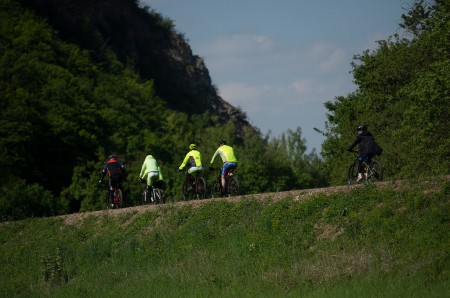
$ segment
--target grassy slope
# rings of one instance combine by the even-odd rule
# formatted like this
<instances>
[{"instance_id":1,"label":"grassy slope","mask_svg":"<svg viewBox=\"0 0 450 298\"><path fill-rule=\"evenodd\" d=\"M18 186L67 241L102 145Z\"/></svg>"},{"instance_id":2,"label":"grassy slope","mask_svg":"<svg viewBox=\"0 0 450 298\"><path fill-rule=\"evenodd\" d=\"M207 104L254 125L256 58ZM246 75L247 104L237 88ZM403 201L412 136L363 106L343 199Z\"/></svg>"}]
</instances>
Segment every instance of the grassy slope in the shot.
<instances>
[{"instance_id":1,"label":"grassy slope","mask_svg":"<svg viewBox=\"0 0 450 298\"><path fill-rule=\"evenodd\" d=\"M288 194L283 198L259 199L255 196L233 201L208 201L203 204L179 204L147 209L143 212L131 208L125 212L98 212L76 217L60 217L29 220L2 224L0 230L0 297L20 296L85 297L272 297L276 296L329 297L450 297L449 267L450 237L449 207L450 181L424 184L415 183L403 188L368 186L350 191L315 195L305 200Z\"/></svg>"}]
</instances>

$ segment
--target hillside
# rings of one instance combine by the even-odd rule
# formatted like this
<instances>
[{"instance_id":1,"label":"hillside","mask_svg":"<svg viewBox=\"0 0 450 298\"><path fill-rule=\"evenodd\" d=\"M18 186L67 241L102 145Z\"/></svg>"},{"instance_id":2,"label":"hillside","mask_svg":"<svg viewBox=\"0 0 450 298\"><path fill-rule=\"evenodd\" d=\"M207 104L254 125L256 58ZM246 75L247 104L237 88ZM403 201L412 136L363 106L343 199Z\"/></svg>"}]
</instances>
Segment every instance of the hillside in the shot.
<instances>
[{"instance_id":1,"label":"hillside","mask_svg":"<svg viewBox=\"0 0 450 298\"><path fill-rule=\"evenodd\" d=\"M193 53L182 33L176 31L171 20L134 0L92 1L70 0L0 0L0 193L0 217L6 221L102 210L105 189L99 183L100 173L109 155L115 154L126 164L126 175L123 185L128 206L139 204L142 187L137 181L144 158L150 154L156 158L164 174L163 186L168 197L179 202L184 174L177 171L191 143L196 143L207 165L217 148L218 140L225 138L236 150L241 194L270 193L277 190L307 189L342 184L346 178L346 170L355 157L345 150L355 139L355 126L366 123L385 152L379 159L383 166L385 178L389 180L413 179L448 175L450 167L449 149L450 145L450 94L450 41L449 2L438 0L413 2L399 25L409 34L405 37L396 34L378 43L378 47L355 55L351 64L356 90L345 96L338 96L326 103L327 112L321 156L316 152L307 153L307 146L300 127L289 129L280 136L263 135L246 120L245 113L223 101L218 94L202 59ZM214 178L213 173L204 172L208 185Z\"/></svg>"},{"instance_id":2,"label":"hillside","mask_svg":"<svg viewBox=\"0 0 450 298\"><path fill-rule=\"evenodd\" d=\"M232 119L241 126L249 125L243 113L222 99L213 85L207 68L202 58L194 54L183 35L175 30L171 20L154 11L149 7L139 7L139 1L126 0L78 1L37 0L39 1L25 1L24 4L31 8L39 15L47 19L51 26L58 31L59 37L68 42L76 44L90 51L95 59L103 61L108 51L113 51L121 62L136 69L142 78L154 81L156 93L165 100L169 107L191 114L200 114L206 112L210 112L221 117L223 124Z\"/></svg>"},{"instance_id":3,"label":"hillside","mask_svg":"<svg viewBox=\"0 0 450 298\"><path fill-rule=\"evenodd\" d=\"M307 200L318 195L330 195L338 193L343 193L350 192L373 184L356 184L350 185L332 186L320 188L285 191L246 195L242 195L237 197L223 198L209 198L201 200L197 200L174 202L168 201L167 205L186 206L191 206L195 208L213 202L227 202L238 203L244 200L250 200L267 201L275 202L283 199L287 197L293 198L294 201L300 201ZM62 216L67 223L75 223L81 221L87 217L98 216L102 216L106 212L113 216L122 216L129 213L140 214L152 210L156 210L163 207L154 205L137 205L139 206L128 207L120 209L116 209L107 211L103 210L65 215ZM439 191L441 184L450 181L450 175L437 178L432 178L422 179L412 182L408 180L376 182L377 189L408 189L412 183L416 183L428 191L434 192Z\"/></svg>"},{"instance_id":4,"label":"hillside","mask_svg":"<svg viewBox=\"0 0 450 298\"><path fill-rule=\"evenodd\" d=\"M307 155L300 128L282 137L297 149L291 150L280 140L262 136L258 129L249 124L244 113L228 104L219 97L202 59L193 54L183 35L175 31L170 20L132 0L102 1L34 1L0 0L0 88L1 92L0 113L0 155L1 179L0 215L3 220L13 220L39 216L48 216L103 209L103 187L98 183L104 163L111 154L117 155L126 166L126 175L123 185L129 204L134 205L140 200L141 184L136 183L144 158L150 154L156 158L164 174L164 186L168 197L179 199L184 176L178 173L178 169L191 143L196 143L207 164L216 150L218 140L225 139L234 147L240 162L241 188L246 193L258 193L276 189L291 189L326 185L325 177L315 169L320 161L316 154Z\"/></svg>"},{"instance_id":5,"label":"hillside","mask_svg":"<svg viewBox=\"0 0 450 298\"><path fill-rule=\"evenodd\" d=\"M5 223L0 227L0 263L2 270L0 293L2 297L26 297L35 296L58 297L109 297L113 296L140 297L287 297L447 297L450 293L450 233L449 218L450 176L444 178L308 190L171 204L163 206L137 207L108 212L102 211Z\"/></svg>"}]
</instances>

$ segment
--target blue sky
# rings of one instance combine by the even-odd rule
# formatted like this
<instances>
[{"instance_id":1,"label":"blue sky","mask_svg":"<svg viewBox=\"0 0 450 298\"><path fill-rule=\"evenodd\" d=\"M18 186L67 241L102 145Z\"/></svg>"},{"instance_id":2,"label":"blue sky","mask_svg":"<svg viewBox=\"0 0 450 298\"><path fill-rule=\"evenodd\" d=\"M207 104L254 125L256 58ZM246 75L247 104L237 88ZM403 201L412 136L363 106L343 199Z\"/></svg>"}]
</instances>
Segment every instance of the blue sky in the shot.
<instances>
[{"instance_id":1,"label":"blue sky","mask_svg":"<svg viewBox=\"0 0 450 298\"><path fill-rule=\"evenodd\" d=\"M140 0L146 5L174 21L176 30L184 34L194 54L203 58L208 69L213 83L219 90L221 97L233 105L241 108L246 113L251 124L259 128L264 135L270 131L272 136L278 136L289 129L294 130L300 126L309 152L313 147L320 152L323 136L315 131L314 127L324 130L327 111L324 106L325 102L332 100L337 96L344 96L356 90L350 71L353 56L367 49L376 49L376 40L383 40L396 33L400 34L399 21L411 1L405 0L281 0L276 1L256 0L230 0L226 1L206 0Z\"/></svg>"}]
</instances>

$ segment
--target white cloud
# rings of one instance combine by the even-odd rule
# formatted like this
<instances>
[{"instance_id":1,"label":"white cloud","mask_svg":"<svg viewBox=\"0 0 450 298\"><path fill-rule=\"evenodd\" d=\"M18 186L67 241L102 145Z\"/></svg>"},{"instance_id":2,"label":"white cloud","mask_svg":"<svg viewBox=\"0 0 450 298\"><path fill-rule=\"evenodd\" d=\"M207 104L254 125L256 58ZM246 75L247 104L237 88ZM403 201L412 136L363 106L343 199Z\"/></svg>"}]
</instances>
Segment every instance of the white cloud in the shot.
<instances>
[{"instance_id":1,"label":"white cloud","mask_svg":"<svg viewBox=\"0 0 450 298\"><path fill-rule=\"evenodd\" d=\"M251 54L257 52L265 52L270 51L273 47L273 43L269 37L262 35L255 35L237 34L239 35L225 36L221 36L214 40L210 43L203 46L199 50L207 55L222 56L234 55Z\"/></svg>"},{"instance_id":2,"label":"white cloud","mask_svg":"<svg viewBox=\"0 0 450 298\"><path fill-rule=\"evenodd\" d=\"M219 87L221 97L236 106L247 107L257 106L261 99L264 93L268 92L269 87L265 86L252 86L248 84L244 83L236 82L230 82L224 84Z\"/></svg>"},{"instance_id":3,"label":"white cloud","mask_svg":"<svg viewBox=\"0 0 450 298\"><path fill-rule=\"evenodd\" d=\"M342 48L332 44L325 42L320 42L311 46L309 53L312 59L316 61L317 65L316 71L320 73L327 73L332 71L337 70L341 71L343 63L350 63L347 56L346 51Z\"/></svg>"},{"instance_id":4,"label":"white cloud","mask_svg":"<svg viewBox=\"0 0 450 298\"><path fill-rule=\"evenodd\" d=\"M340 71L342 70L342 65L347 59L346 55L344 50L340 48L335 48L330 54L327 59L323 59L325 60L319 64L319 71L322 73L327 73L337 69Z\"/></svg>"},{"instance_id":5,"label":"white cloud","mask_svg":"<svg viewBox=\"0 0 450 298\"><path fill-rule=\"evenodd\" d=\"M290 86L290 88L294 90L297 94L309 94L312 92L313 88L313 80L311 79L301 79L294 81Z\"/></svg>"}]
</instances>

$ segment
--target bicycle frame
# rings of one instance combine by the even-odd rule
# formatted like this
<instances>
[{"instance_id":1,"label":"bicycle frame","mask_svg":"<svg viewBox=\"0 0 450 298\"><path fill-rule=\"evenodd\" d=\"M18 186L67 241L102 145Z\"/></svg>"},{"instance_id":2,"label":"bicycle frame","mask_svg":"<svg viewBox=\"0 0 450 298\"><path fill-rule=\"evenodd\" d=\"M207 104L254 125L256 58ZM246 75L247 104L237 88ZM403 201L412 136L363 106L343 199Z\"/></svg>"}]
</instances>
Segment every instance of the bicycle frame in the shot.
<instances>
[{"instance_id":1,"label":"bicycle frame","mask_svg":"<svg viewBox=\"0 0 450 298\"><path fill-rule=\"evenodd\" d=\"M107 186L108 189L106 201L106 208L109 209L117 209L122 207L123 205L123 192L120 185L116 186L118 187L113 187L111 182L110 180Z\"/></svg>"},{"instance_id":2,"label":"bicycle frame","mask_svg":"<svg viewBox=\"0 0 450 298\"><path fill-rule=\"evenodd\" d=\"M215 179L213 184L211 193L213 197L215 193L220 191L221 195L222 194L224 193L223 189L227 190L228 196L233 195L235 195L239 193L239 188L237 179L234 174L233 171L228 172L227 176L225 178L225 185L223 188L222 183L222 169L218 169L218 174ZM236 183L237 188L235 189L234 190L232 194L228 193L229 191L229 186L230 180L232 177L235 185ZM216 189L216 186L218 186L218 189Z\"/></svg>"},{"instance_id":3,"label":"bicycle frame","mask_svg":"<svg viewBox=\"0 0 450 298\"><path fill-rule=\"evenodd\" d=\"M383 180L383 170L381 165L378 160L372 158L367 160L362 161L362 168L361 172L363 179L367 181L373 178L379 181ZM348 173L347 180L349 185L357 178L357 174L356 170L358 166L359 161L357 157L353 162L348 169Z\"/></svg>"},{"instance_id":4,"label":"bicycle frame","mask_svg":"<svg viewBox=\"0 0 450 298\"><path fill-rule=\"evenodd\" d=\"M153 186L153 184L147 188L147 180L139 179L139 181L143 184L145 184L145 188L143 192L142 193L142 205L151 204L163 204L165 203L164 192L163 190L158 188L158 187Z\"/></svg>"},{"instance_id":5,"label":"bicycle frame","mask_svg":"<svg viewBox=\"0 0 450 298\"><path fill-rule=\"evenodd\" d=\"M198 199L203 199L205 198L206 188L206 183L203 177L199 176L198 172L191 174L190 174L186 172L185 179L183 183L183 189L182 187L183 196L183 200L187 200L191 197L195 197ZM191 178L193 179L189 179L189 176L193 177Z\"/></svg>"},{"instance_id":6,"label":"bicycle frame","mask_svg":"<svg viewBox=\"0 0 450 298\"><path fill-rule=\"evenodd\" d=\"M142 180L141 182L146 185L146 187L143 192L142 197L142 203L143 205L148 204L163 204L165 203L164 194L163 190L160 189L152 185L147 188L147 182L146 180Z\"/></svg>"}]
</instances>

